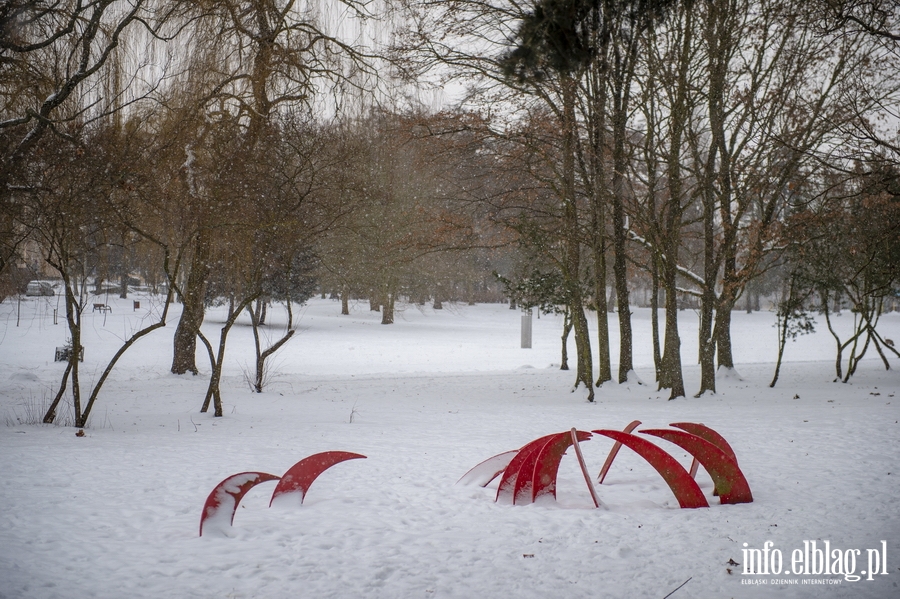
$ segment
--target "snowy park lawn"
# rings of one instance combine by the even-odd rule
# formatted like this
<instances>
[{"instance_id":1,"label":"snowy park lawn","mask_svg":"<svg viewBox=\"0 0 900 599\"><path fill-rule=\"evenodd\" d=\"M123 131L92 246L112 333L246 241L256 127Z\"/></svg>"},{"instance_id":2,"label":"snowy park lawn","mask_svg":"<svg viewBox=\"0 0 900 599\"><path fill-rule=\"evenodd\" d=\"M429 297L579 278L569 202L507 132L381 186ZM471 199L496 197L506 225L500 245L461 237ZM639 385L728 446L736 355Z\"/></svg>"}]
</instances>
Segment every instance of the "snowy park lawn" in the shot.
<instances>
[{"instance_id":1,"label":"snowy park lawn","mask_svg":"<svg viewBox=\"0 0 900 599\"><path fill-rule=\"evenodd\" d=\"M65 345L65 323L52 324L57 297L0 303L0 598L357 598L596 598L861 597L900 597L900 376L870 352L849 384L834 383L834 343L820 319L817 332L788 345L779 385L769 389L776 349L773 313L734 314L736 374L719 377L717 394L671 401L653 385L649 311L635 308L636 375L646 383L605 384L591 405L583 389L570 392L575 373L559 371L560 319L546 315L534 321L534 349L519 348L520 313L502 305L450 306L441 311L405 305L391 327L360 303L345 317L336 301L314 300L300 310L299 332L275 358L267 392L252 394L244 376L252 370L253 344L246 320L232 330L223 381L224 418L199 413L210 365L198 352L201 377L169 374L177 305L167 328L150 334L127 353L103 389L83 438L72 427L38 424L65 367L53 361L55 347ZM658 473L625 447L598 492L606 508L595 510L572 451L561 461L557 500L522 506L494 503L497 481L486 488L454 484L468 469L491 455L518 448L537 437L570 429L621 429L634 418L655 429L679 421L704 422L729 440L753 491L754 503L721 506L703 469L697 478L712 507L683 511ZM215 485L230 474L255 470L280 475L301 458L332 449L368 455L333 467L316 480L301 507L267 506L275 483L260 484L245 497L229 530L198 537L201 507ZM153 296L103 299L113 312L86 312L82 381L92 385L123 339L159 307ZM762 549L769 540L787 569L806 541L840 550L845 564L858 551L853 576L794 573L744 575L746 549ZM695 312L679 312L688 394L699 388ZM582 445L588 467L596 475L613 441L597 435ZM882 335L900 341L900 314L887 314L881 320ZM886 547L886 564L868 581L868 551ZM224 318L222 310L212 310L203 329L215 338ZM654 440L686 465L687 453L662 440ZM268 334L276 338L281 308L274 307ZM849 332L853 317L848 311L835 322ZM611 316L611 338L619 336Z\"/></svg>"}]
</instances>

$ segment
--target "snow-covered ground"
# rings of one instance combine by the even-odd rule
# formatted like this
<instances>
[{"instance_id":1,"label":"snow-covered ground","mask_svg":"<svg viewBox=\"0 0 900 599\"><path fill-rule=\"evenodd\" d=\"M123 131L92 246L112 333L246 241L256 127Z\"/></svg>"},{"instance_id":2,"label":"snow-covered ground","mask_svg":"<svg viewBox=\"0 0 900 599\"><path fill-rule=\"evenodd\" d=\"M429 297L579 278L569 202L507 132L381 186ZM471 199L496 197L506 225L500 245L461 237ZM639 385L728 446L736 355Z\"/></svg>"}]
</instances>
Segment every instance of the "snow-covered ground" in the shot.
<instances>
[{"instance_id":1,"label":"snow-covered ground","mask_svg":"<svg viewBox=\"0 0 900 599\"><path fill-rule=\"evenodd\" d=\"M670 401L653 386L648 311L635 309L636 375L648 383L606 384L591 405L583 389L570 393L574 373L558 371L560 319L546 315L534 321L534 349L519 349L520 314L501 305L451 306L441 312L407 305L388 327L362 303L342 317L337 302L316 299L300 310L300 332L275 358L267 392L252 394L244 378L252 363L252 340L245 321L231 332L224 383L225 417L198 414L207 378L169 374L176 309L167 328L142 340L125 356L103 390L83 438L71 427L36 424L64 369L52 360L55 347L65 344L65 324L52 324L57 297L0 303L0 552L0 598L381 597L387 598L600 597L900 597L900 465L900 376L871 355L848 385L834 382L834 342L820 321L819 332L789 344L779 386L769 389L777 345L772 313L734 314L735 359L740 377L722 377L718 394ZM728 438L752 487L754 503L721 506L703 469L697 478L712 507L682 511L661 477L629 449L623 449L599 493L606 509L594 509L572 451L562 460L557 501L519 507L495 503L496 481L487 488L454 484L475 463L544 435L570 429L622 428L634 418L653 428L680 421L704 422ZM217 482L241 470L281 474L301 458L326 450L345 450L369 456L337 465L317 479L301 508L267 504L275 483L260 484L245 497L228 534L197 535L202 504ZM744 575L745 549L762 549L770 540L788 568L811 540L856 559L855 574L868 569L869 548L888 554L874 579L807 574ZM85 313L84 385L94 382L122 339L158 307L152 296L105 298L114 311ZM680 312L688 393L698 389L695 313ZM582 446L589 469L598 471L613 441L597 435ZM900 341L900 313L883 316L882 334ZM225 315L212 311L203 330L214 337ZM678 447L656 440L685 465L690 461ZM848 331L854 317L847 313L835 320Z\"/></svg>"}]
</instances>

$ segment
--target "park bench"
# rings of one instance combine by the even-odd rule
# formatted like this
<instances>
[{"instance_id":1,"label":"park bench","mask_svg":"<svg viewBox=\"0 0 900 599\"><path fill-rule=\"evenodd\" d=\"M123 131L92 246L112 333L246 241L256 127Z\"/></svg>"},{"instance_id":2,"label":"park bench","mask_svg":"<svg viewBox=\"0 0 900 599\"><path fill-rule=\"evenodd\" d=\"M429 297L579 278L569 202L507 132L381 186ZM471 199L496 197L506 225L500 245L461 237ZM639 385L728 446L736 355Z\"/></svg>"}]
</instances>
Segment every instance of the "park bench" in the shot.
<instances>
[{"instance_id":1,"label":"park bench","mask_svg":"<svg viewBox=\"0 0 900 599\"><path fill-rule=\"evenodd\" d=\"M111 312L112 310L111 306L101 303L93 303L93 312L99 311L104 312Z\"/></svg>"}]
</instances>

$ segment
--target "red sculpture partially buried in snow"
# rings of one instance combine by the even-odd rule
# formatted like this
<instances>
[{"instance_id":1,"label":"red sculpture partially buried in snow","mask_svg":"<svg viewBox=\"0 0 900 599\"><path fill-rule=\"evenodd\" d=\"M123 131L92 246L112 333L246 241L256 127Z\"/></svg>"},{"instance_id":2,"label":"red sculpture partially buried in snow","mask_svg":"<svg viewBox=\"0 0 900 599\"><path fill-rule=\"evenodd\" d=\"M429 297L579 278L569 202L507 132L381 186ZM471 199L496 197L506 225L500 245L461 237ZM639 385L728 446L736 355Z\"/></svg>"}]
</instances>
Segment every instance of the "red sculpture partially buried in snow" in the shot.
<instances>
[{"instance_id":1,"label":"red sculpture partially buried in snow","mask_svg":"<svg viewBox=\"0 0 900 599\"><path fill-rule=\"evenodd\" d=\"M623 431L595 430L591 432L614 439L615 443L600 472L598 483L602 484L622 445L628 446L651 464L667 483L682 508L710 507L694 478L698 464L702 465L710 475L715 485L714 492L723 504L745 503L754 501L748 483L739 467L733 450L721 435L707 426L696 423L674 423L670 425L682 430L655 429L643 430L639 433L658 437L677 445L694 457L690 472L662 448L632 433L641 421L633 421ZM504 498L514 504L531 503L546 495L556 498L556 481L560 460L570 445L575 447L578 461L595 506L600 507L601 503L587 470L578 443L591 439L591 433L573 430L569 432L546 435L528 443L518 450L503 453L488 459L474 467L461 478L459 482L476 483L484 487L502 473L495 501Z\"/></svg>"},{"instance_id":2,"label":"red sculpture partially buried in snow","mask_svg":"<svg viewBox=\"0 0 900 599\"><path fill-rule=\"evenodd\" d=\"M312 455L296 463L281 477L261 472L243 472L228 477L218 484L209 495L204 505L200 523L200 536L203 536L204 528L213 525L220 530L230 527L233 523L235 513L242 499L249 490L261 483L273 480L279 481L273 493L270 506L277 496L298 493L301 505L312 483L328 468L346 460L366 458L364 455L340 451L331 451Z\"/></svg>"},{"instance_id":3,"label":"red sculpture partially buried in snow","mask_svg":"<svg viewBox=\"0 0 900 599\"><path fill-rule=\"evenodd\" d=\"M218 484L209 495L204 505L200 523L200 536L203 535L204 527L207 523L215 525L219 530L230 527L233 523L235 513L242 499L247 492L258 484L272 480L277 480L281 478L271 474L260 472L243 472L228 477Z\"/></svg>"},{"instance_id":4,"label":"red sculpture partially buried in snow","mask_svg":"<svg viewBox=\"0 0 900 599\"><path fill-rule=\"evenodd\" d=\"M366 459L364 455L340 451L331 451L312 455L299 461L284 474L273 492L270 505L280 496L292 493L299 493L300 504L305 499L305 495L316 478L329 468L341 462L353 459Z\"/></svg>"}]
</instances>

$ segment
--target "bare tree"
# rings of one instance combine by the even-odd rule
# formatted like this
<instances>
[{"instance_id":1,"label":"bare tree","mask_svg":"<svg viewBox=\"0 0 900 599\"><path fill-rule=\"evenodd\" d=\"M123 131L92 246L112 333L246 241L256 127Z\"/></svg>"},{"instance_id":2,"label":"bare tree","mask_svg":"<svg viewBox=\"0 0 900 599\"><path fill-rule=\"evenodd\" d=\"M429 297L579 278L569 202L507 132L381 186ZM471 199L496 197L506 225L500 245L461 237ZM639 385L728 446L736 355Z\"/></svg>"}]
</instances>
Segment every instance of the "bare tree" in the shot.
<instances>
[{"instance_id":1,"label":"bare tree","mask_svg":"<svg viewBox=\"0 0 900 599\"><path fill-rule=\"evenodd\" d=\"M92 2L77 0L11 0L0 5L0 191L0 214L10 217L0 229L0 273L6 268L18 245L29 234L27 222L14 230L7 228L8 222L21 222L22 209L9 192L25 188L29 185L28 163L35 149L48 132L75 141L82 127L121 111L145 98L159 82L159 73L144 72L147 62L145 58L124 48L127 40L142 37L150 40L166 35L170 18L181 10L182 2L149 0L103 0ZM140 71L142 85L133 85Z\"/></svg>"},{"instance_id":2,"label":"bare tree","mask_svg":"<svg viewBox=\"0 0 900 599\"><path fill-rule=\"evenodd\" d=\"M695 78L695 37L694 4L690 1L681 4L660 27L660 31L651 30L646 42L645 65L647 76L642 85L641 108L646 126L643 144L645 203L636 213L637 220L631 235L649 249L651 257L651 270L665 291L665 326L663 351L658 361L658 384L660 389L669 388L671 399L685 395L682 371L678 325L678 296L681 292L680 286L683 251L682 236L687 209L693 201L694 189L684 167L688 161L686 140L697 108L698 99L693 91L699 86ZM654 307L654 347L658 347L657 332ZM646 231L645 236L638 233L641 229Z\"/></svg>"},{"instance_id":3,"label":"bare tree","mask_svg":"<svg viewBox=\"0 0 900 599\"><path fill-rule=\"evenodd\" d=\"M696 163L703 167L697 178L703 184L704 220L704 274L698 281L702 290L700 358L702 372L700 393L715 389L715 352L721 367L733 368L729 315L747 282L759 274L763 258L773 248L772 239L790 194L790 185L804 169L816 166L812 156L837 144L841 125L848 120L847 104L861 101L881 76L870 67L869 49L861 35L822 36L810 26L814 19L807 4L756 2L752 5L725 1L706 4L701 12L704 35L708 106L705 116L709 130L695 134Z\"/></svg>"},{"instance_id":4,"label":"bare tree","mask_svg":"<svg viewBox=\"0 0 900 599\"><path fill-rule=\"evenodd\" d=\"M315 105L319 88L339 82L352 82L355 73L367 69L371 56L366 49L345 41L333 22L334 12L342 9L360 18L367 16L366 3L352 0L317 3L307 5L288 0L228 0L210 4L197 20L192 41L193 61L191 88L196 109L216 119L233 120L241 127L239 134L246 152L252 154L256 145L279 111L293 110L307 112ZM185 307L174 339L172 371L179 374L198 371L195 364L196 336L203 319L204 286L209 275L209 249L213 243L214 226L202 225L199 229L182 297ZM203 193L203 182L198 179L191 193L192 197ZM200 127L201 139L206 128ZM193 145L187 153L195 152Z\"/></svg>"},{"instance_id":5,"label":"bare tree","mask_svg":"<svg viewBox=\"0 0 900 599\"><path fill-rule=\"evenodd\" d=\"M82 332L82 315L90 306L89 278L99 279L97 258L106 251L111 231L128 225L122 214L134 219L139 211L137 188L153 183L134 165L142 164L140 144L127 139L135 133L125 134L112 128L95 127L78 145L55 137L41 141L40 161L32 161L34 178L21 201L26 208L23 215L31 222L32 239L42 248L46 261L62 278L68 336L68 361L59 388L44 417L45 422L54 422L58 405L67 391L71 391L76 426L86 426L102 387L122 355L141 338L165 326L172 295L171 290L158 308L157 318L133 332L121 345L91 388L86 402L82 402L83 389L79 374L79 363L83 357ZM161 261L156 267L172 278L178 273L178 258L156 239L149 237L144 241L159 246Z\"/></svg>"},{"instance_id":6,"label":"bare tree","mask_svg":"<svg viewBox=\"0 0 900 599\"><path fill-rule=\"evenodd\" d=\"M891 368L887 357L890 353L900 357L896 349L879 334L877 327L886 299L895 295L900 284L900 244L897 240L900 229L900 189L897 166L887 159L860 164L857 177L833 184L824 196L798 209L791 217L784 235L791 239L789 258L795 273L797 294L818 294L818 310L825 318L826 326L836 345L835 373L838 380L848 381L869 348L874 347L886 368ZM844 298L848 301L854 324L850 334L843 339L834 326L831 318L836 298Z\"/></svg>"}]
</instances>

